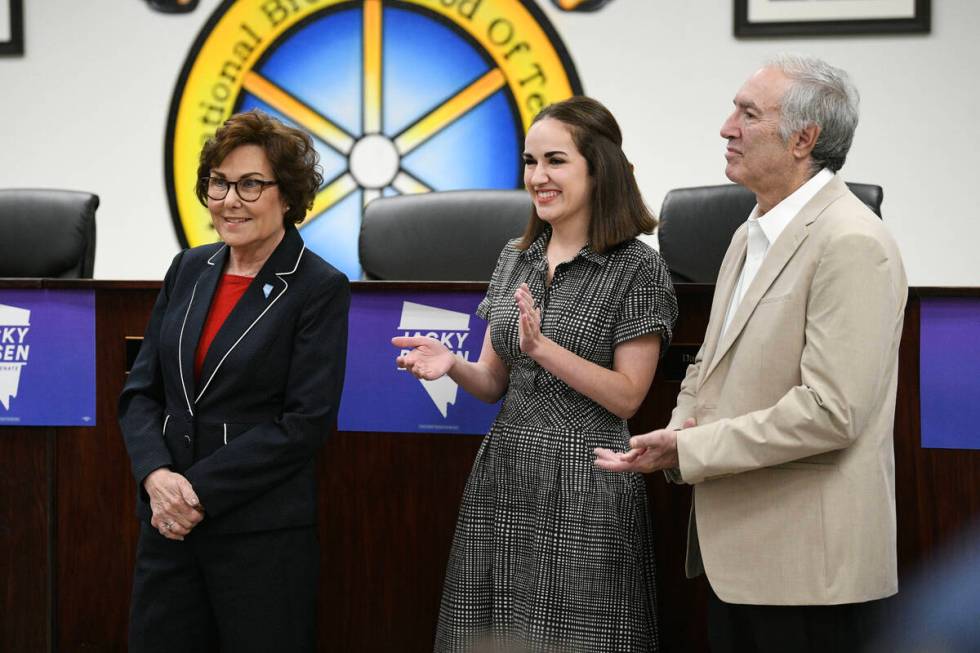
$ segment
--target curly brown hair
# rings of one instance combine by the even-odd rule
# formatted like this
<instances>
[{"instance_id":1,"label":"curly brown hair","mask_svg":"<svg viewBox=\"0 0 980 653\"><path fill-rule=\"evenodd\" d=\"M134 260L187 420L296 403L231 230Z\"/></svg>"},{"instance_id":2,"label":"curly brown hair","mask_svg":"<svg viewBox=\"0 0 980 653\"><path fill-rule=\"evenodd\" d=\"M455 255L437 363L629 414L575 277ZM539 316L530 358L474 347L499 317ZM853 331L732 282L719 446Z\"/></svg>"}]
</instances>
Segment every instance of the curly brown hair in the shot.
<instances>
[{"instance_id":1,"label":"curly brown hair","mask_svg":"<svg viewBox=\"0 0 980 653\"><path fill-rule=\"evenodd\" d=\"M577 149L587 161L589 174L594 181L591 201L590 246L595 252L602 253L642 233L651 233L658 223L644 203L631 166L622 149L622 135L619 125L609 110L597 100L583 96L575 96L546 107L537 114L532 124L548 118L561 122L568 128ZM540 219L532 205L531 217L518 247L524 251L544 230L547 224Z\"/></svg>"},{"instance_id":2,"label":"curly brown hair","mask_svg":"<svg viewBox=\"0 0 980 653\"><path fill-rule=\"evenodd\" d=\"M288 126L259 110L232 115L205 144L201 152L197 174L196 196L205 207L208 201L206 184L200 181L210 175L212 168L217 167L237 147L249 144L259 145L263 148L272 168L279 191L287 207L284 217L284 225L301 223L312 206L316 194L323 180L319 163L319 158L310 136L304 131Z\"/></svg>"}]
</instances>

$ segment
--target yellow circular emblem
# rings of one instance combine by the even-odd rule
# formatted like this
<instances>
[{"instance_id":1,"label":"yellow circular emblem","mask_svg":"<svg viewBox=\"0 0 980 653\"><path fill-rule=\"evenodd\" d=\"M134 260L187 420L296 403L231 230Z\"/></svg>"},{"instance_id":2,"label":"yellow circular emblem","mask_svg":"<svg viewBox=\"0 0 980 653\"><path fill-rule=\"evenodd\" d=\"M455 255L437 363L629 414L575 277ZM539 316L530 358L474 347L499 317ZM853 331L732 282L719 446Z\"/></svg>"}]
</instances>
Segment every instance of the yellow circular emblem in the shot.
<instances>
[{"instance_id":1,"label":"yellow circular emblem","mask_svg":"<svg viewBox=\"0 0 980 653\"><path fill-rule=\"evenodd\" d=\"M202 145L232 113L258 107L310 132L321 155L325 181L301 230L308 245L354 278L360 276L356 239L362 208L377 196L464 188L513 188L521 185L520 151L524 132L541 107L582 91L573 64L552 27L534 3L524 0L234 0L220 5L201 32L184 66L171 108L167 134L166 180L175 227L183 245L194 246L217 240L207 211L194 194L198 158Z\"/></svg>"}]
</instances>

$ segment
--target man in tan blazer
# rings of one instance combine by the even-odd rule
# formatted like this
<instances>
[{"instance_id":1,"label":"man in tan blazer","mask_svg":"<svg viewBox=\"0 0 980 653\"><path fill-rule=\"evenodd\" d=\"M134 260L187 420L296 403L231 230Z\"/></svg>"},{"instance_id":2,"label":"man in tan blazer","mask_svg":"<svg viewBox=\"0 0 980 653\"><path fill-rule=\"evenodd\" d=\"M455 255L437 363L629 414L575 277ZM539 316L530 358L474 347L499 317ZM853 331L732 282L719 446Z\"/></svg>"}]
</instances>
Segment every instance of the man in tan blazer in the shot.
<instances>
[{"instance_id":1,"label":"man in tan blazer","mask_svg":"<svg viewBox=\"0 0 980 653\"><path fill-rule=\"evenodd\" d=\"M720 270L703 346L686 374L668 427L632 438L629 453L597 450L596 465L614 471L667 470L671 480L695 485L688 539L687 570L689 577L705 573L714 592L709 605L709 638L713 651L858 651L868 638L874 601L897 592L893 432L899 344L908 287L899 252L877 216L850 192L836 172L842 167L857 123L858 94L844 72L816 59L783 55L756 72L740 89L720 133L728 141L726 176L756 193L758 205L734 236Z\"/></svg>"}]
</instances>

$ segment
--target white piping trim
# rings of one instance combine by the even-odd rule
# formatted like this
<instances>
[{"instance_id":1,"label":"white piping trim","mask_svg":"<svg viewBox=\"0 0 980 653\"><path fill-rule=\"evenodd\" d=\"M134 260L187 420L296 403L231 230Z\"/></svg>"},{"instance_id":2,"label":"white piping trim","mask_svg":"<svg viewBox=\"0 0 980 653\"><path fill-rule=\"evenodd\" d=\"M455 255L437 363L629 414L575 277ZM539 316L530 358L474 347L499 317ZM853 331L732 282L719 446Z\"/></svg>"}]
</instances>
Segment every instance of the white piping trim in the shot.
<instances>
[{"instance_id":1,"label":"white piping trim","mask_svg":"<svg viewBox=\"0 0 980 653\"><path fill-rule=\"evenodd\" d=\"M171 418L170 414L166 414L163 424L162 433L165 437L165 432L170 418Z\"/></svg>"},{"instance_id":2,"label":"white piping trim","mask_svg":"<svg viewBox=\"0 0 980 653\"><path fill-rule=\"evenodd\" d=\"M196 289L199 283L196 282L192 291L192 295L188 305L180 331L178 343L178 361L180 377L183 391L189 414L193 417L193 411L186 388L182 366L182 341L186 322L196 294Z\"/></svg>"},{"instance_id":3,"label":"white piping trim","mask_svg":"<svg viewBox=\"0 0 980 653\"><path fill-rule=\"evenodd\" d=\"M227 423L223 423L224 440L224 444L227 445L228 443Z\"/></svg>"},{"instance_id":4,"label":"white piping trim","mask_svg":"<svg viewBox=\"0 0 980 653\"><path fill-rule=\"evenodd\" d=\"M233 351L249 332L288 290L289 285L283 277L295 273L297 269L303 254L306 248L304 244L299 254L292 270L286 272L274 273L286 287L276 296L242 334L219 361L207 382L201 390L195 400L195 404L199 401L208 387L228 355Z\"/></svg>"},{"instance_id":5,"label":"white piping trim","mask_svg":"<svg viewBox=\"0 0 980 653\"><path fill-rule=\"evenodd\" d=\"M207 261L207 265L213 266L215 265L213 261L213 259L228 245L224 244L223 244L221 248L214 253Z\"/></svg>"},{"instance_id":6,"label":"white piping trim","mask_svg":"<svg viewBox=\"0 0 980 653\"><path fill-rule=\"evenodd\" d=\"M298 256L295 264L293 269L288 272L276 273L276 276L285 275L290 275L296 272L297 269L303 254L305 251L305 244L304 244Z\"/></svg>"}]
</instances>

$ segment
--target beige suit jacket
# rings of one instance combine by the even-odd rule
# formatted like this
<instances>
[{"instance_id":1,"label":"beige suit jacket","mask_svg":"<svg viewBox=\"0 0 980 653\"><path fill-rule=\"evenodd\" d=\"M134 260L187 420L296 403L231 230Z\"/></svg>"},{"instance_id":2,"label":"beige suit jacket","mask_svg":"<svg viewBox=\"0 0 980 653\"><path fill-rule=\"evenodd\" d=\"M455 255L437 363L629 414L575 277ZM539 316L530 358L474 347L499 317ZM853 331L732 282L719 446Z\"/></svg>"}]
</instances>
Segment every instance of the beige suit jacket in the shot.
<instances>
[{"instance_id":1,"label":"beige suit jacket","mask_svg":"<svg viewBox=\"0 0 980 653\"><path fill-rule=\"evenodd\" d=\"M880 221L836 176L808 202L772 245L725 333L719 333L746 254L746 226L736 231L719 273L704 344L685 377L669 427L677 430L689 416L699 425L677 433L679 464L682 481L695 485L688 545L688 575L698 575L702 566L716 594L724 601L738 604L817 605L862 602L897 592L893 432L899 345L908 287L899 251Z\"/></svg>"}]
</instances>

